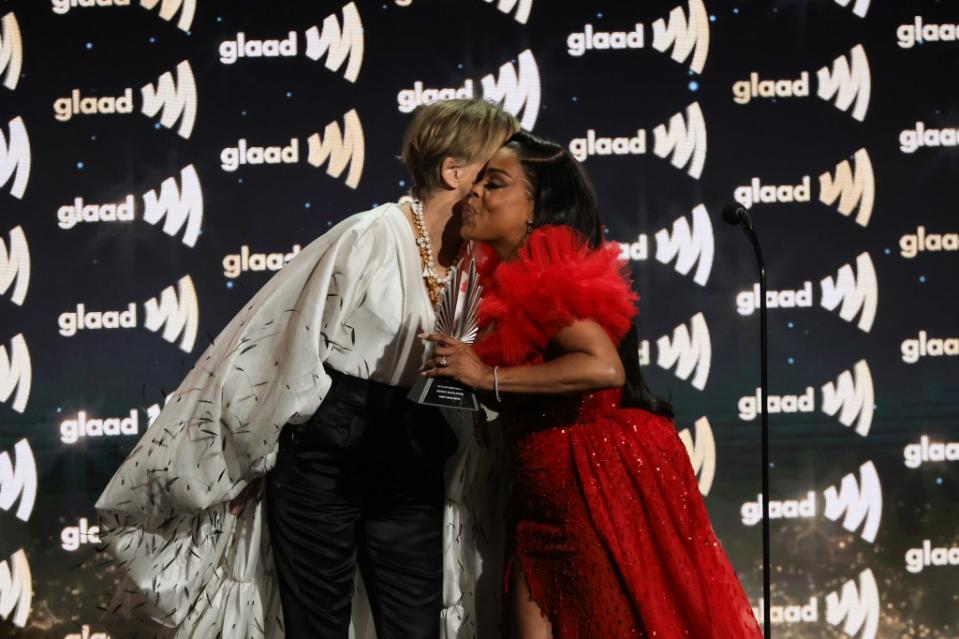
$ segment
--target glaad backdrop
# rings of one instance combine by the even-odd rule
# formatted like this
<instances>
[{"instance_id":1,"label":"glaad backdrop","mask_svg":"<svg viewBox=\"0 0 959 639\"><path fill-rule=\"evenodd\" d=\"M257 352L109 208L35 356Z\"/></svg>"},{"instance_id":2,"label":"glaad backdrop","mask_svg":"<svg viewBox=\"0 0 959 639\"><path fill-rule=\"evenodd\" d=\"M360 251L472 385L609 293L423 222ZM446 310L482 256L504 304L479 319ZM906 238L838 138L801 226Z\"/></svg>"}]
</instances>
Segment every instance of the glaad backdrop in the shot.
<instances>
[{"instance_id":1,"label":"glaad backdrop","mask_svg":"<svg viewBox=\"0 0 959 639\"><path fill-rule=\"evenodd\" d=\"M769 262L771 363L773 620L779 637L959 637L959 514L953 503L959 483L959 342L957 185L959 108L959 10L948 2L659 0L560 3L544 0L233 1L217 0L3 0L0 5L0 611L5 635L104 639L97 606L117 578L98 556L94 499L205 346L247 299L306 244L348 214L403 196L408 186L397 155L402 132L416 106L435 99L475 95L503 103L529 129L567 145L596 181L609 238L621 242L640 294L640 355L652 387L675 401L680 429L717 528L761 616L757 283L751 251L741 232L717 222L722 205L734 199L751 207Z\"/></svg>"}]
</instances>

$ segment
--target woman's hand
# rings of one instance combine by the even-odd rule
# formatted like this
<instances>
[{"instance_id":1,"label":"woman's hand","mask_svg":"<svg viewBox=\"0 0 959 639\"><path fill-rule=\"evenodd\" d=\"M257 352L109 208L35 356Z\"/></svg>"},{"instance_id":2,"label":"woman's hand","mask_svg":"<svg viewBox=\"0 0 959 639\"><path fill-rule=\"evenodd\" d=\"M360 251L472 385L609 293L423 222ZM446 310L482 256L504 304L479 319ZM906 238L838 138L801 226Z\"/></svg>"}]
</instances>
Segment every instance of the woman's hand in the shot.
<instances>
[{"instance_id":1,"label":"woman's hand","mask_svg":"<svg viewBox=\"0 0 959 639\"><path fill-rule=\"evenodd\" d=\"M428 377L435 377L442 376L454 378L474 390L493 390L493 368L485 364L475 352L471 346L451 337L437 334L421 334L420 337L436 344L434 356L427 361L421 374Z\"/></svg>"}]
</instances>

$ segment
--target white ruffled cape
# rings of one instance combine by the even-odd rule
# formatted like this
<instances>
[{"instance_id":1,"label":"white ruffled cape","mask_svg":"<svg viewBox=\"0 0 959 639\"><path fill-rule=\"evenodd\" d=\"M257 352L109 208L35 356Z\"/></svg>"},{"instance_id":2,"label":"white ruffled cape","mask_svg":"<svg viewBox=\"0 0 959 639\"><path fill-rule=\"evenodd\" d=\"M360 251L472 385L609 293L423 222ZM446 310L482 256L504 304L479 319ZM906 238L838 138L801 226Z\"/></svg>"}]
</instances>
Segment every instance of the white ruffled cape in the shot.
<instances>
[{"instance_id":1,"label":"white ruffled cape","mask_svg":"<svg viewBox=\"0 0 959 639\"><path fill-rule=\"evenodd\" d=\"M287 423L302 423L316 411L332 382L321 366L328 352L320 332L336 331L347 291L337 291L336 282L355 282L363 273L349 273L345 256L361 242L388 241L375 234L365 234L384 206L346 219L310 244L264 286L208 347L109 483L96 504L105 551L125 575L103 617L113 637L234 638L282 638L282 617L262 497L251 500L236 517L228 513L228 502L274 466L280 429ZM461 443L447 466L447 507L444 519L444 608L439 621L443 639L500 637L504 480L499 464L503 450L499 427L492 426L482 438L474 435L471 414L445 412ZM375 630L359 577L351 633L356 639L374 639ZM373 260L390 252L366 245Z\"/></svg>"}]
</instances>

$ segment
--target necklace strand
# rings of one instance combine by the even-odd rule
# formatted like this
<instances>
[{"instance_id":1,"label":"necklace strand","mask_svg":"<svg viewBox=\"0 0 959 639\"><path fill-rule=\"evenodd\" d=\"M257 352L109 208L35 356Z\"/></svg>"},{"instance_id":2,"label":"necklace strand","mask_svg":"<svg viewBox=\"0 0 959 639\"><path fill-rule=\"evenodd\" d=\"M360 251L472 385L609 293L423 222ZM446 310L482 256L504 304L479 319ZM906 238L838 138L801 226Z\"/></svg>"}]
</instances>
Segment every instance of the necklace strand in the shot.
<instances>
[{"instance_id":1,"label":"necklace strand","mask_svg":"<svg viewBox=\"0 0 959 639\"><path fill-rule=\"evenodd\" d=\"M423 276L432 305L436 306L447 283L451 280L455 266L464 252L466 242L461 243L459 254L453 265L447 269L445 276L439 277L436 273L437 267L430 238L425 222L422 201L415 199L411 204L416 232L416 241L424 267Z\"/></svg>"}]
</instances>

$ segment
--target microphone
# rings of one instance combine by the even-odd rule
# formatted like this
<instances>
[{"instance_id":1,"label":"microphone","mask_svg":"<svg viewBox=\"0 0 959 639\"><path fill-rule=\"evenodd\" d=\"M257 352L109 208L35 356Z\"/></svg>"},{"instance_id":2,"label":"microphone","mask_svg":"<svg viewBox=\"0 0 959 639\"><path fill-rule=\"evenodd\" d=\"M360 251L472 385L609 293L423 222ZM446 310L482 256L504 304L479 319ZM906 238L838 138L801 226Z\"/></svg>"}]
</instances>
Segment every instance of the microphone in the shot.
<instances>
[{"instance_id":1,"label":"microphone","mask_svg":"<svg viewBox=\"0 0 959 639\"><path fill-rule=\"evenodd\" d=\"M744 207L737 203L729 203L722 208L722 217L728 224L735 225L740 224L748 215L747 211Z\"/></svg>"},{"instance_id":2,"label":"microphone","mask_svg":"<svg viewBox=\"0 0 959 639\"><path fill-rule=\"evenodd\" d=\"M760 304L760 358L761 420L760 430L762 502L763 600L764 604L763 623L764 638L770 639L772 635L771 606L770 533L769 499L770 489L769 462L768 383L768 339L767 282L765 265L758 237L746 208L737 203L729 203L722 208L722 217L727 223L741 227L753 246L759 274Z\"/></svg>"}]
</instances>

